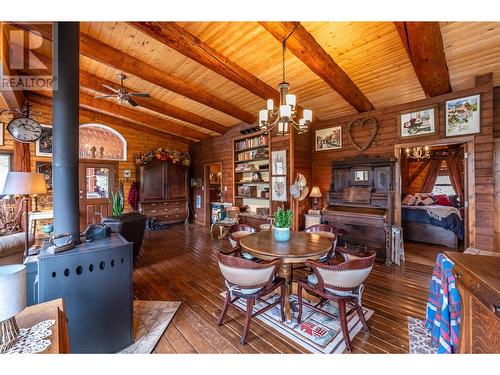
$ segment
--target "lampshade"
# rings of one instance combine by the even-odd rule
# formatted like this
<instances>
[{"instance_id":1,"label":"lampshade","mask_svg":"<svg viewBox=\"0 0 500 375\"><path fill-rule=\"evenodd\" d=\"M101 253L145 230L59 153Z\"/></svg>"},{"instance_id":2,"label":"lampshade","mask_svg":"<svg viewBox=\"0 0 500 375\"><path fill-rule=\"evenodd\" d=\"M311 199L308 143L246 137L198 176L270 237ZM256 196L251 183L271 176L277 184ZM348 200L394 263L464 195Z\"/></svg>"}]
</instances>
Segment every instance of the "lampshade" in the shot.
<instances>
[{"instance_id":1,"label":"lampshade","mask_svg":"<svg viewBox=\"0 0 500 375\"><path fill-rule=\"evenodd\" d=\"M25 266L21 264L16 264L14 265L0 266L0 322L11 318L22 311L26 306L26 285Z\"/></svg>"},{"instance_id":2,"label":"lampshade","mask_svg":"<svg viewBox=\"0 0 500 375\"><path fill-rule=\"evenodd\" d=\"M20 195L27 194L45 194L47 191L45 179L44 174L40 173L26 172L9 172L7 176L3 191L3 194L16 194Z\"/></svg>"},{"instance_id":3,"label":"lampshade","mask_svg":"<svg viewBox=\"0 0 500 375\"><path fill-rule=\"evenodd\" d=\"M320 190L318 186L313 186L310 195L309 193L309 197L313 198L317 198L322 197L321 191Z\"/></svg>"}]
</instances>

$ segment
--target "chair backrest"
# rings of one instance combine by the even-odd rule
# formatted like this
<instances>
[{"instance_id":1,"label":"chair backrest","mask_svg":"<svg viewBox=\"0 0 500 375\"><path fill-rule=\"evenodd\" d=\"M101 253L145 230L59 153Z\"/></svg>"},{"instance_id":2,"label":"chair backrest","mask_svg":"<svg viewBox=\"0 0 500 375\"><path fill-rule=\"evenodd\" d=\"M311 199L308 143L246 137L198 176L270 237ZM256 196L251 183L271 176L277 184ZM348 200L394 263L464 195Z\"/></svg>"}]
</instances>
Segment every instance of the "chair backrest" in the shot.
<instances>
[{"instance_id":1,"label":"chair backrest","mask_svg":"<svg viewBox=\"0 0 500 375\"><path fill-rule=\"evenodd\" d=\"M376 254L373 250L360 255L367 255L354 258L337 265L330 265L314 261L307 261L306 265L310 266L315 273L318 279L317 287L320 289L329 288L344 291L355 290L364 283L372 269Z\"/></svg>"},{"instance_id":2,"label":"chair backrest","mask_svg":"<svg viewBox=\"0 0 500 375\"><path fill-rule=\"evenodd\" d=\"M317 234L324 237L329 238L331 239L332 243L332 248L329 255L331 255L335 250L337 242L337 236L334 231L334 229L331 225L325 224L316 224L304 229L304 232Z\"/></svg>"},{"instance_id":3,"label":"chair backrest","mask_svg":"<svg viewBox=\"0 0 500 375\"><path fill-rule=\"evenodd\" d=\"M225 208L226 216L232 219L237 219L240 212L240 208L236 206L232 206Z\"/></svg>"},{"instance_id":4,"label":"chair backrest","mask_svg":"<svg viewBox=\"0 0 500 375\"><path fill-rule=\"evenodd\" d=\"M229 285L244 289L255 288L259 288L271 285L281 261L277 260L267 263L258 263L234 256L217 253L219 267L223 276Z\"/></svg>"},{"instance_id":5,"label":"chair backrest","mask_svg":"<svg viewBox=\"0 0 500 375\"><path fill-rule=\"evenodd\" d=\"M234 250L235 249L239 246L239 242L240 238L252 233L254 233L257 231L253 226L246 224L234 224L236 225L232 225L229 229L229 234L228 238L231 246Z\"/></svg>"}]
</instances>

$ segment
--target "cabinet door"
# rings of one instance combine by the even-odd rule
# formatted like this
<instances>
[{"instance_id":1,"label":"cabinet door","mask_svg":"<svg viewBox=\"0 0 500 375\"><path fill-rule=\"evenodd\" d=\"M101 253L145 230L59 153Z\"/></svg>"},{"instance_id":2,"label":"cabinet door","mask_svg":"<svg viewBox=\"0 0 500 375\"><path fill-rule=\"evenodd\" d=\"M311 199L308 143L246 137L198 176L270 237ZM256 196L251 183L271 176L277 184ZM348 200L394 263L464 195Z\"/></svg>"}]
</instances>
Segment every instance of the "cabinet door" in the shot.
<instances>
[{"instance_id":1,"label":"cabinet door","mask_svg":"<svg viewBox=\"0 0 500 375\"><path fill-rule=\"evenodd\" d=\"M166 200L165 175L165 168L164 163L151 163L141 167L141 189L140 200L145 202L148 201L161 201Z\"/></svg>"},{"instance_id":2,"label":"cabinet door","mask_svg":"<svg viewBox=\"0 0 500 375\"><path fill-rule=\"evenodd\" d=\"M178 167L170 164L167 168L167 200L187 198L187 180L186 176L187 170L181 167Z\"/></svg>"},{"instance_id":3,"label":"cabinet door","mask_svg":"<svg viewBox=\"0 0 500 375\"><path fill-rule=\"evenodd\" d=\"M342 169L335 169L334 172L334 187L333 191L338 192L342 192L344 188L349 186L349 171L346 167Z\"/></svg>"},{"instance_id":4,"label":"cabinet door","mask_svg":"<svg viewBox=\"0 0 500 375\"><path fill-rule=\"evenodd\" d=\"M373 179L374 187L375 191L380 192L387 192L391 190L393 181L392 180L392 170L391 166L382 166L380 167L374 167L373 172Z\"/></svg>"}]
</instances>

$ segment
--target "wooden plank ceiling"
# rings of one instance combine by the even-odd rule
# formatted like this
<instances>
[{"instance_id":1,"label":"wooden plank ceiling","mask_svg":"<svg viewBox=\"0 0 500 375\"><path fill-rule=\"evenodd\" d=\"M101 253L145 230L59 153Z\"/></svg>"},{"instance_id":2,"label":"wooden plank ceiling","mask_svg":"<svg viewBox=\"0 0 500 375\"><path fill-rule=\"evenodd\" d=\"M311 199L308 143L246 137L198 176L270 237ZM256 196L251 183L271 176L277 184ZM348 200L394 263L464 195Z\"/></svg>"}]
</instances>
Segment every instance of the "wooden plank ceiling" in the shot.
<instances>
[{"instance_id":1,"label":"wooden plank ceiling","mask_svg":"<svg viewBox=\"0 0 500 375\"><path fill-rule=\"evenodd\" d=\"M500 85L500 23L461 23L322 22L280 23L234 22L127 23L117 22L87 22L81 24L80 78L82 106L85 110L127 121L138 129L146 131L148 127L177 136L188 142L201 140L225 132L227 128L243 121L254 124L259 110L265 107L265 98L277 98L277 86L281 80L281 39L290 31L295 29L286 57L286 76L291 92L297 95L298 105L312 110L316 119L322 120L416 100L451 90L458 90L473 86L474 75L493 72L494 85ZM121 106L112 99L96 100L93 96L109 92L101 87L103 83L117 87L117 74L122 72L129 76L124 85L129 91L150 93L152 99L138 99L139 107ZM50 65L51 55L51 25L36 27L45 36L45 42L35 53ZM428 40L423 46L419 40Z\"/></svg>"}]
</instances>

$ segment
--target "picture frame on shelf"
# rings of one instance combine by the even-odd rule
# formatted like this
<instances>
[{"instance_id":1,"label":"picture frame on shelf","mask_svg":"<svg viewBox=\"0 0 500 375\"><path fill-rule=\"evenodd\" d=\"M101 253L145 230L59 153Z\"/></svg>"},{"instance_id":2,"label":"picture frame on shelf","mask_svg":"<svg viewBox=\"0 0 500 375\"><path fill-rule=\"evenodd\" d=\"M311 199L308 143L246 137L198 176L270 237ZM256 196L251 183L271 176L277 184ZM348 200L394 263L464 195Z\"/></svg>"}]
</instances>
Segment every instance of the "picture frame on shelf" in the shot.
<instances>
[{"instance_id":1,"label":"picture frame on shelf","mask_svg":"<svg viewBox=\"0 0 500 375\"><path fill-rule=\"evenodd\" d=\"M37 173L41 173L44 175L47 188L47 191L52 191L53 182L52 175L52 163L50 162L45 162L37 161L36 164L36 169Z\"/></svg>"},{"instance_id":2,"label":"picture frame on shelf","mask_svg":"<svg viewBox=\"0 0 500 375\"><path fill-rule=\"evenodd\" d=\"M408 138L436 134L439 128L438 107L439 106L435 105L434 106L417 108L407 112L401 112L398 116L398 120L399 138Z\"/></svg>"},{"instance_id":3,"label":"picture frame on shelf","mask_svg":"<svg viewBox=\"0 0 500 375\"><path fill-rule=\"evenodd\" d=\"M331 150L342 149L342 126L337 126L324 129L320 129L315 131L315 150L318 151Z\"/></svg>"},{"instance_id":4,"label":"picture frame on shelf","mask_svg":"<svg viewBox=\"0 0 500 375\"><path fill-rule=\"evenodd\" d=\"M480 94L470 96L446 101L445 106L446 132L447 137L468 135L471 134L476 134L480 132L480 104L481 98Z\"/></svg>"},{"instance_id":5,"label":"picture frame on shelf","mask_svg":"<svg viewBox=\"0 0 500 375\"><path fill-rule=\"evenodd\" d=\"M36 141L35 150L35 155L37 156L52 157L52 145L53 147L52 139L53 141L52 132L52 126L48 125L42 125L42 134L40 138Z\"/></svg>"},{"instance_id":6,"label":"picture frame on shelf","mask_svg":"<svg viewBox=\"0 0 500 375\"><path fill-rule=\"evenodd\" d=\"M272 180L272 192L271 197L273 201L280 201L282 202L287 201L287 191L286 176L273 176L271 182Z\"/></svg>"},{"instance_id":7,"label":"picture frame on shelf","mask_svg":"<svg viewBox=\"0 0 500 375\"><path fill-rule=\"evenodd\" d=\"M281 150L277 151L272 151L271 155L272 165L272 175L287 175L287 171L286 150Z\"/></svg>"}]
</instances>

